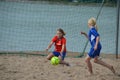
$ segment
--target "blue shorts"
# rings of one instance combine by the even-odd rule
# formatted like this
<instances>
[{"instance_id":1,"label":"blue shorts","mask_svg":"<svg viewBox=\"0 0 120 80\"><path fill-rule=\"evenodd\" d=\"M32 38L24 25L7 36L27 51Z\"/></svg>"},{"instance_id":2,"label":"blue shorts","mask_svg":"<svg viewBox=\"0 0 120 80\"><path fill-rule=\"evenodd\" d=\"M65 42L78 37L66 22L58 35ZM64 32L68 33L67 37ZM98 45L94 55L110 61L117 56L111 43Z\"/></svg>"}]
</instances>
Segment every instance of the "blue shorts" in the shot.
<instances>
[{"instance_id":1,"label":"blue shorts","mask_svg":"<svg viewBox=\"0 0 120 80\"><path fill-rule=\"evenodd\" d=\"M99 48L96 50L95 51L93 47L92 47L89 52L89 54L88 52L89 57L94 58L95 58L95 57L100 55L101 48Z\"/></svg>"},{"instance_id":2,"label":"blue shorts","mask_svg":"<svg viewBox=\"0 0 120 80\"><path fill-rule=\"evenodd\" d=\"M61 56L60 52L53 51L53 55L58 57L59 56L63 57L62 58L63 61L66 55L66 52L63 52Z\"/></svg>"}]
</instances>

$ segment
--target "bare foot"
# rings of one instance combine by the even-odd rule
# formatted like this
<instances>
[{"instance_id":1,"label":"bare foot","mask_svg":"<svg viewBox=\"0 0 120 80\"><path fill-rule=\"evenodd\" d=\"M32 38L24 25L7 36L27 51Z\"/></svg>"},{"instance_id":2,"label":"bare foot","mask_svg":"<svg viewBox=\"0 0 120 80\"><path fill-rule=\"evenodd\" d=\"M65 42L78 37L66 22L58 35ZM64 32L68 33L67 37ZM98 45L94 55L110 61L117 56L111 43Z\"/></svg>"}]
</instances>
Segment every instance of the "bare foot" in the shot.
<instances>
[{"instance_id":1,"label":"bare foot","mask_svg":"<svg viewBox=\"0 0 120 80\"><path fill-rule=\"evenodd\" d=\"M70 66L70 64L68 63L66 63L66 66Z\"/></svg>"},{"instance_id":2,"label":"bare foot","mask_svg":"<svg viewBox=\"0 0 120 80\"><path fill-rule=\"evenodd\" d=\"M114 66L111 66L111 70L115 75L115 71L113 67Z\"/></svg>"}]
</instances>

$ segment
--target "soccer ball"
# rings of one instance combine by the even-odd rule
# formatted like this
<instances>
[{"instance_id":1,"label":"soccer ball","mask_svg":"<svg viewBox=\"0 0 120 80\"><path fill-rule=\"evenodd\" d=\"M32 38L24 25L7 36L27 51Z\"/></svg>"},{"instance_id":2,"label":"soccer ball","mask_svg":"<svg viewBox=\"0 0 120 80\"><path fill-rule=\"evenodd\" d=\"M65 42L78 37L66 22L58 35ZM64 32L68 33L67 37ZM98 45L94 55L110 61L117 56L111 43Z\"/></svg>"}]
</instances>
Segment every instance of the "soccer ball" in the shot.
<instances>
[{"instance_id":1,"label":"soccer ball","mask_svg":"<svg viewBox=\"0 0 120 80\"><path fill-rule=\"evenodd\" d=\"M54 56L53 58L52 56L51 63L53 65L58 65L60 63L60 59L58 57Z\"/></svg>"}]
</instances>

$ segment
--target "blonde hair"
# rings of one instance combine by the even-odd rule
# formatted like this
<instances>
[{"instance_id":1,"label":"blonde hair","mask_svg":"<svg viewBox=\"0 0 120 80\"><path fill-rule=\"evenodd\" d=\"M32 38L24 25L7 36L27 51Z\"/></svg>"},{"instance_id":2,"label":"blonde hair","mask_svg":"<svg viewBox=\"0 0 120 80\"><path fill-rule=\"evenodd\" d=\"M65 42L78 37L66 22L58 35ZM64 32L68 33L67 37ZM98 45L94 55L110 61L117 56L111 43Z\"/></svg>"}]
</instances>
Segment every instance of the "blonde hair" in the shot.
<instances>
[{"instance_id":1,"label":"blonde hair","mask_svg":"<svg viewBox=\"0 0 120 80\"><path fill-rule=\"evenodd\" d=\"M88 22L90 24L97 29L95 30L98 30L98 27L96 23L96 19L93 17L89 19Z\"/></svg>"}]
</instances>

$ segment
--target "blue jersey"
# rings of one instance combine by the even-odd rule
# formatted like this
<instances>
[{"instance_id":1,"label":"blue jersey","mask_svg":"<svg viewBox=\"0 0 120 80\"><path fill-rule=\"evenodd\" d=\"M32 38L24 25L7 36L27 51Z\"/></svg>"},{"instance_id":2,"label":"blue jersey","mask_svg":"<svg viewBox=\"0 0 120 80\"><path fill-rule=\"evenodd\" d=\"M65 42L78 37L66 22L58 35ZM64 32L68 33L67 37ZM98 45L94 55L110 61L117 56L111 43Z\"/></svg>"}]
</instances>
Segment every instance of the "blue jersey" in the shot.
<instances>
[{"instance_id":1,"label":"blue jersey","mask_svg":"<svg viewBox=\"0 0 120 80\"><path fill-rule=\"evenodd\" d=\"M91 45L93 49L96 43L96 39L99 35L100 36L96 29L93 27L89 30L88 38L89 36L89 40L91 44ZM99 41L98 46L98 48L101 48L101 45Z\"/></svg>"}]
</instances>

